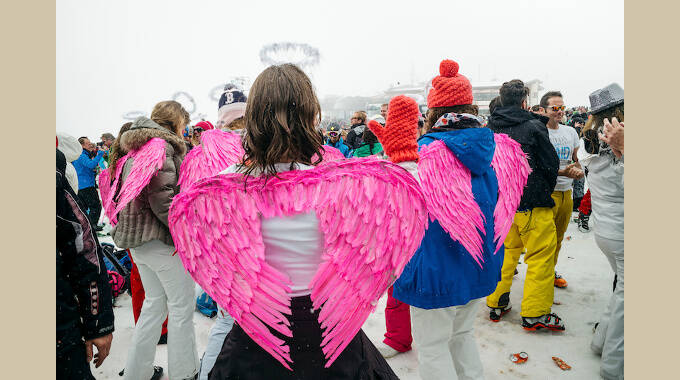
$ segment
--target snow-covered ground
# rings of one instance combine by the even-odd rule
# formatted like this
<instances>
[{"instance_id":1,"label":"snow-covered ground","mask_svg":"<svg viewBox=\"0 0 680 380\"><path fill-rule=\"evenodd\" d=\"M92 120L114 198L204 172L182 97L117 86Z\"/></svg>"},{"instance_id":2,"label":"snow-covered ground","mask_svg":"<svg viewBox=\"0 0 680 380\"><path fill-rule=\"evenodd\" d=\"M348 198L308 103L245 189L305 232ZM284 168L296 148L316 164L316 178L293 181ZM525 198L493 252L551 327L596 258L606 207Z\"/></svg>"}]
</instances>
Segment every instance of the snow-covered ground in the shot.
<instances>
[{"instance_id":1,"label":"snow-covered ground","mask_svg":"<svg viewBox=\"0 0 680 380\"><path fill-rule=\"evenodd\" d=\"M566 289L555 289L555 303L553 310L565 321L566 331L561 333L544 331L528 332L521 328L520 308L526 265L521 262L512 287L511 298L513 309L496 324L489 320L486 305L480 308L476 323L476 336L487 379L554 379L558 377L568 379L599 379L599 358L590 351L589 347L593 326L603 311L612 291L613 274L608 263L595 244L592 233L582 233L578 231L576 224L571 222L565 238L556 270L570 283ZM120 379L118 373L124 366L134 327L130 297L125 293L117 299L115 310L115 330L110 355L99 369L92 368L94 376L99 379ZM404 380L419 379L416 349L387 360L399 377ZM373 343L381 342L385 330L384 313L386 297L382 297L376 310L362 327ZM194 320L199 357L202 356L213 321L196 311ZM167 369L167 345L157 346L155 364ZM529 360L523 364L515 364L509 360L509 354L523 351L528 352ZM573 368L569 371L562 371L553 363L552 356L560 357ZM102 237L101 242L112 242L110 237Z\"/></svg>"}]
</instances>

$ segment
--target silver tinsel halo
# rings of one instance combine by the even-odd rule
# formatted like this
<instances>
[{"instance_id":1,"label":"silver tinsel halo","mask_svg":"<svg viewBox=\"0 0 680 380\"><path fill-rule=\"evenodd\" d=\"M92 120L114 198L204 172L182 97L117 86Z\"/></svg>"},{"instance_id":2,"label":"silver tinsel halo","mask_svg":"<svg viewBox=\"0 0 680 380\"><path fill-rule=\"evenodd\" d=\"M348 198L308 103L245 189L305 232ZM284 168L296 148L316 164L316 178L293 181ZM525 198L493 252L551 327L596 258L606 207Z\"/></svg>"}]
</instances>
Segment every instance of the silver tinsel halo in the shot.
<instances>
[{"instance_id":1,"label":"silver tinsel halo","mask_svg":"<svg viewBox=\"0 0 680 380\"><path fill-rule=\"evenodd\" d=\"M266 66L277 65L285 63L292 63L303 69L309 68L315 66L319 63L320 57L319 50L307 44L302 43L282 42L278 42L263 46L259 53L261 62Z\"/></svg>"},{"instance_id":2,"label":"silver tinsel halo","mask_svg":"<svg viewBox=\"0 0 680 380\"><path fill-rule=\"evenodd\" d=\"M136 110L138 111L130 111L122 115L122 118L126 120L134 120L141 116L145 116L146 118L147 114L143 111L142 111Z\"/></svg>"},{"instance_id":3,"label":"silver tinsel halo","mask_svg":"<svg viewBox=\"0 0 680 380\"><path fill-rule=\"evenodd\" d=\"M171 99L180 103L190 115L194 114L196 111L196 104L194 99L191 95L186 92L182 91L178 91L172 95Z\"/></svg>"}]
</instances>

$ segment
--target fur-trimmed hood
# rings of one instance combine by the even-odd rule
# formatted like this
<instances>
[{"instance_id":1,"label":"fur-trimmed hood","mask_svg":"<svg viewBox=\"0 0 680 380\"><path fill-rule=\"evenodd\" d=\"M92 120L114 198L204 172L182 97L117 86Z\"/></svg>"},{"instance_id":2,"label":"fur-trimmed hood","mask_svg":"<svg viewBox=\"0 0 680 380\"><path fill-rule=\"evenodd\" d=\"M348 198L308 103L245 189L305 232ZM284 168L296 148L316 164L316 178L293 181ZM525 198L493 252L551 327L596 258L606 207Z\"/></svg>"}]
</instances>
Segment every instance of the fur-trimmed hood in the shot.
<instances>
[{"instance_id":1,"label":"fur-trimmed hood","mask_svg":"<svg viewBox=\"0 0 680 380\"><path fill-rule=\"evenodd\" d=\"M134 120L132 127L121 136L120 141L120 146L122 155L126 154L130 151L141 147L152 138L162 138L174 148L175 153L181 157L186 154L186 146L183 139L167 130L148 118L141 116Z\"/></svg>"}]
</instances>

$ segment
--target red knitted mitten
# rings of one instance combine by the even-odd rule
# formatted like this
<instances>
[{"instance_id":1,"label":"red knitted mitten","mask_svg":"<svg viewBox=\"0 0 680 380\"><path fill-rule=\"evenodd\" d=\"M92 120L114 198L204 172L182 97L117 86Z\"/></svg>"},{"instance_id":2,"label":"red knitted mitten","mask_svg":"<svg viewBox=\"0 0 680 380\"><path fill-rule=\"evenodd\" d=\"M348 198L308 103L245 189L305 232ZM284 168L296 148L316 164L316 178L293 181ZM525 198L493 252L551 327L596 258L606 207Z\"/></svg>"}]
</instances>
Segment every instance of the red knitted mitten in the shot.
<instances>
[{"instance_id":1,"label":"red knitted mitten","mask_svg":"<svg viewBox=\"0 0 680 380\"><path fill-rule=\"evenodd\" d=\"M419 157L417 140L418 134L417 130L420 112L417 103L413 99L403 95L400 95L393 98L389 103L387 119L384 127L379 123L373 120L368 123L368 126L377 137L382 145L385 152L389 157L392 162L397 163L407 161L417 161Z\"/></svg>"}]
</instances>

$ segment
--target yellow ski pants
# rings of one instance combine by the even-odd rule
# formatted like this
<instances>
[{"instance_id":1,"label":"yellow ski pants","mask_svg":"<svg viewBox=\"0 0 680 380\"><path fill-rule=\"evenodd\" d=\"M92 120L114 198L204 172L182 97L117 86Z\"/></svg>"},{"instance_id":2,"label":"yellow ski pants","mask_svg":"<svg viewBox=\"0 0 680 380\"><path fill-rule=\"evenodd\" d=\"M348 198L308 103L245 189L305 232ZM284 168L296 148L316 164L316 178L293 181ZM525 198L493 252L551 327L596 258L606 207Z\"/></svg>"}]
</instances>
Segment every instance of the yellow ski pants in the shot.
<instances>
[{"instance_id":1,"label":"yellow ski pants","mask_svg":"<svg viewBox=\"0 0 680 380\"><path fill-rule=\"evenodd\" d=\"M572 190L565 191L554 191L551 196L556 205L552 208L556 232L556 247L554 259L556 265L564 236L569 224L573 210Z\"/></svg>"},{"instance_id":2,"label":"yellow ski pants","mask_svg":"<svg viewBox=\"0 0 680 380\"><path fill-rule=\"evenodd\" d=\"M504 243L505 247L504 261L501 271L501 280L497 285L495 292L487 297L487 306L494 308L507 306L514 272L522 252L526 249L524 261L528 265L524 286L524 290L520 313L522 317L538 317L550 313L554 294L554 277L556 238L556 232L552 208L542 207L516 213L512 225Z\"/></svg>"}]
</instances>

